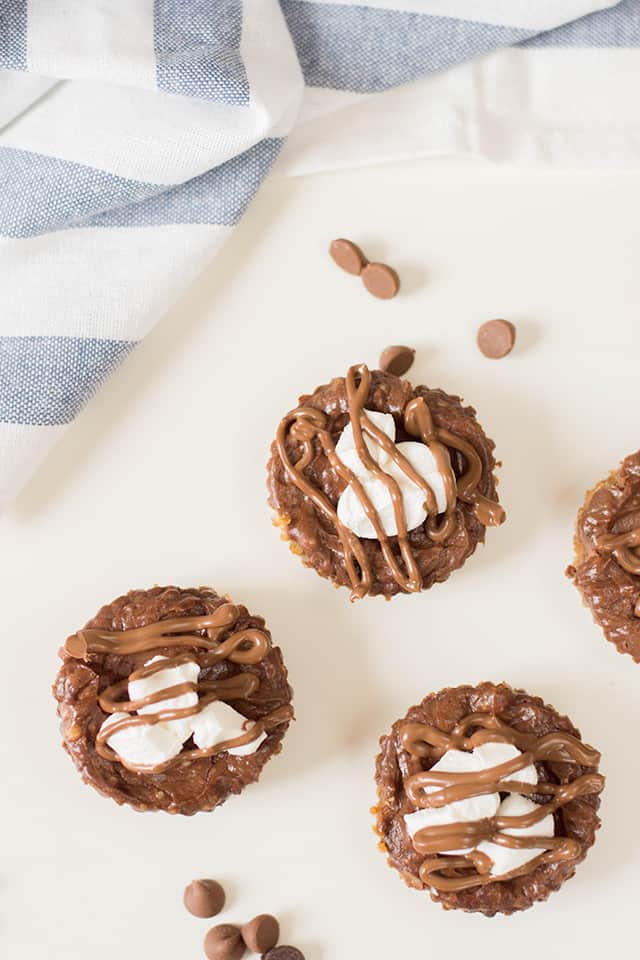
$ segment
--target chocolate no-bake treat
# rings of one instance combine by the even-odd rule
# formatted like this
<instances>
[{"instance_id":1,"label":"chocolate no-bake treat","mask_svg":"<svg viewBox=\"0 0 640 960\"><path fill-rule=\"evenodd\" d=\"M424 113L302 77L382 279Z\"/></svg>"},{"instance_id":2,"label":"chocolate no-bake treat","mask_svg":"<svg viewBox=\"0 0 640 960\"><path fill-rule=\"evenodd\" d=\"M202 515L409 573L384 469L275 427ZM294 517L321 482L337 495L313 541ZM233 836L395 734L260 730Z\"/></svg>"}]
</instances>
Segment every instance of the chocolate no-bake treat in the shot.
<instances>
[{"instance_id":1,"label":"chocolate no-bake treat","mask_svg":"<svg viewBox=\"0 0 640 960\"><path fill-rule=\"evenodd\" d=\"M414 387L405 379L360 365L299 399L299 404L281 422L267 468L269 501L284 537L306 565L340 586L350 586L353 598L381 594L388 598L400 592L418 592L446 579L465 562L485 536L485 526L500 524L505 517L496 495L494 443L487 438L472 408L464 406L459 398L425 386Z\"/></svg>"},{"instance_id":2,"label":"chocolate no-bake treat","mask_svg":"<svg viewBox=\"0 0 640 960\"><path fill-rule=\"evenodd\" d=\"M619 652L629 654L636 662L640 662L640 450L625 459L619 468L587 494L585 502L578 515L574 542L575 560L567 571L608 640L615 644Z\"/></svg>"},{"instance_id":3,"label":"chocolate no-bake treat","mask_svg":"<svg viewBox=\"0 0 640 960\"><path fill-rule=\"evenodd\" d=\"M54 685L64 746L84 780L104 795L138 810L162 810L189 815L213 809L257 779L268 760L278 752L292 716L292 694L280 649L273 646L263 620L208 588L184 589L172 586L135 590L103 607L86 626L68 639L60 654L63 662Z\"/></svg>"},{"instance_id":4,"label":"chocolate no-bake treat","mask_svg":"<svg viewBox=\"0 0 640 960\"><path fill-rule=\"evenodd\" d=\"M593 843L600 821L597 812L605 779L598 773L599 753L581 741L580 734L568 718L526 692L487 682L476 686L461 686L430 694L393 725L390 734L381 738L376 770L378 802L374 810L381 849L409 887L429 891L431 898L447 909L460 909L490 916L523 910L546 898L571 877Z\"/></svg>"}]
</instances>

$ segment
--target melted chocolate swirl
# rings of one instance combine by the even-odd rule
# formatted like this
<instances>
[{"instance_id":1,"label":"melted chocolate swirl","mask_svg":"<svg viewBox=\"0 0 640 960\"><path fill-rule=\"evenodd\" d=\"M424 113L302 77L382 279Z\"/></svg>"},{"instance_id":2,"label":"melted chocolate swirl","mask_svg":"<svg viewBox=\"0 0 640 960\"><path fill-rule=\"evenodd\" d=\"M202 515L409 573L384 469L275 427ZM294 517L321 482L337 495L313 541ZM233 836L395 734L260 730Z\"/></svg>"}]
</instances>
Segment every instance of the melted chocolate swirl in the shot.
<instances>
[{"instance_id":1,"label":"melted chocolate swirl","mask_svg":"<svg viewBox=\"0 0 640 960\"><path fill-rule=\"evenodd\" d=\"M620 566L626 571L636 576L640 576L640 509L636 508L620 515L616 520L610 532L601 534L596 541L597 548L603 552L612 554Z\"/></svg>"}]
</instances>

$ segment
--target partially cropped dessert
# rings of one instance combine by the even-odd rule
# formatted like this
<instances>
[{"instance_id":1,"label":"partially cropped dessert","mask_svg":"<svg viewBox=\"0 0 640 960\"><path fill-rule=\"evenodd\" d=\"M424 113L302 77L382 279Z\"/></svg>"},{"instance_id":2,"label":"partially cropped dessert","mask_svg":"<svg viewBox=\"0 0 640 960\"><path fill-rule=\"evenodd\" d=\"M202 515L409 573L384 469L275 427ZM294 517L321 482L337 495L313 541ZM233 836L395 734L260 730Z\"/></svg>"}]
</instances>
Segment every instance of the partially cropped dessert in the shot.
<instances>
[{"instance_id":1,"label":"partially cropped dessert","mask_svg":"<svg viewBox=\"0 0 640 960\"><path fill-rule=\"evenodd\" d=\"M416 386L387 371L371 371L363 364L351 367L345 375L300 398L298 405L281 420L268 465L269 502L275 513L274 521L303 563L338 585L350 588L352 598L419 592L447 579L484 541L486 527L501 524L506 516L496 494L494 443L486 436L472 408L442 390Z\"/></svg>"},{"instance_id":2,"label":"partially cropped dessert","mask_svg":"<svg viewBox=\"0 0 640 960\"><path fill-rule=\"evenodd\" d=\"M578 514L574 544L575 558L567 573L579 590L586 605L590 608L595 621L602 629L606 638L616 646L619 652L629 654L636 662L640 662L640 450L626 458L618 469L589 492Z\"/></svg>"},{"instance_id":3,"label":"partially cropped dessert","mask_svg":"<svg viewBox=\"0 0 640 960\"><path fill-rule=\"evenodd\" d=\"M263 620L207 588L156 587L149 590L135 590L103 607L87 625L68 638L61 652L62 662L53 690L61 720L63 744L83 779L103 795L139 810L160 810L188 815L212 809L259 778L262 768L281 748L282 741L293 715L287 673L279 647L275 647Z\"/></svg>"},{"instance_id":4,"label":"partially cropped dessert","mask_svg":"<svg viewBox=\"0 0 640 960\"><path fill-rule=\"evenodd\" d=\"M585 743L571 721L542 700L507 685L486 683L475 686L461 686L432 693L406 713L380 741L381 751L376 764L378 803L374 809L381 848L407 885L425 891L445 908L492 915L519 912L546 898L572 876L594 841L600 822L597 813L605 778L597 771L601 754Z\"/></svg>"}]
</instances>

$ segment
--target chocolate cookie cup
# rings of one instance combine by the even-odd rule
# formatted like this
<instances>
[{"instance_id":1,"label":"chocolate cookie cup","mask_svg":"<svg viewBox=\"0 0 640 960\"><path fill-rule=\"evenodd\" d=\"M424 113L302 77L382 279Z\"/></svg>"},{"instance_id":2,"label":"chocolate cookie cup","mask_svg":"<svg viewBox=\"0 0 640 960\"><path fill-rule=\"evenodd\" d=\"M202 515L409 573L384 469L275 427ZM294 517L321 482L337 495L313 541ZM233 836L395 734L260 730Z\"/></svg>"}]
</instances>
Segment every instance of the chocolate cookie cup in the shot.
<instances>
[{"instance_id":1,"label":"chocolate cookie cup","mask_svg":"<svg viewBox=\"0 0 640 960\"><path fill-rule=\"evenodd\" d=\"M584 602L591 610L594 620L602 629L606 638L616 646L619 652L628 654L640 664L640 450L625 459L619 469L587 493L584 505L578 513L574 543L575 558L567 573L580 592Z\"/></svg>"},{"instance_id":2,"label":"chocolate cookie cup","mask_svg":"<svg viewBox=\"0 0 640 960\"><path fill-rule=\"evenodd\" d=\"M382 737L376 767L378 803L374 810L381 849L409 887L429 891L432 899L444 907L493 916L524 910L562 886L593 844L600 824L597 812L605 779L598 773L599 753L584 743L571 721L538 698L503 684L485 683L475 686L461 686L432 693L394 724L389 735Z\"/></svg>"},{"instance_id":3,"label":"chocolate cookie cup","mask_svg":"<svg viewBox=\"0 0 640 960\"><path fill-rule=\"evenodd\" d=\"M299 399L299 405L282 419L267 467L269 500L282 534L304 563L338 586L350 586L352 599L373 595L391 596L420 591L445 580L462 565L484 539L486 526L500 524L506 517L496 495L494 443L486 437L472 407L465 407L459 398L424 386L413 387L407 380L360 365Z\"/></svg>"},{"instance_id":4,"label":"chocolate cookie cup","mask_svg":"<svg viewBox=\"0 0 640 960\"><path fill-rule=\"evenodd\" d=\"M185 589L171 586L132 591L103 607L85 627L68 638L60 654L63 662L52 690L57 701L64 746L84 781L106 796L141 811L158 810L189 815L213 809L258 779L265 764L279 751L292 716L292 694L280 648L274 647L263 619L207 588Z\"/></svg>"}]
</instances>

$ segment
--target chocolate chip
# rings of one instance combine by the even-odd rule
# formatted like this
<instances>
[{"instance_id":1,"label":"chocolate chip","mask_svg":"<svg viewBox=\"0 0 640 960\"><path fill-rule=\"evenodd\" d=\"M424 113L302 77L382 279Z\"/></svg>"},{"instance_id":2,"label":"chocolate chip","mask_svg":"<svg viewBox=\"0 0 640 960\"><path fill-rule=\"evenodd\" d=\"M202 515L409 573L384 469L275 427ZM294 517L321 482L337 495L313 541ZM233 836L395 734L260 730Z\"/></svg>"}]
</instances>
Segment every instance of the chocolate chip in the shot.
<instances>
[{"instance_id":1,"label":"chocolate chip","mask_svg":"<svg viewBox=\"0 0 640 960\"><path fill-rule=\"evenodd\" d=\"M279 938L280 930L278 920L274 917L270 915L259 915L242 927L242 936L248 949L254 953L262 954L276 946Z\"/></svg>"},{"instance_id":2,"label":"chocolate chip","mask_svg":"<svg viewBox=\"0 0 640 960\"><path fill-rule=\"evenodd\" d=\"M304 956L300 950L292 946L282 945L268 951L263 956L263 960L305 960Z\"/></svg>"},{"instance_id":3,"label":"chocolate chip","mask_svg":"<svg viewBox=\"0 0 640 960\"><path fill-rule=\"evenodd\" d=\"M513 324L503 319L495 319L484 323L480 326L477 336L478 347L485 357L493 359L499 359L509 354L513 348L516 337L516 331Z\"/></svg>"},{"instance_id":4,"label":"chocolate chip","mask_svg":"<svg viewBox=\"0 0 640 960\"><path fill-rule=\"evenodd\" d=\"M239 960L245 954L246 948L239 928L230 924L221 924L209 930L204 941L204 950L208 960Z\"/></svg>"},{"instance_id":5,"label":"chocolate chip","mask_svg":"<svg viewBox=\"0 0 640 960\"><path fill-rule=\"evenodd\" d=\"M379 369L397 376L401 376L409 370L413 363L415 355L415 350L405 346L397 345L393 345L386 348L381 354L379 360Z\"/></svg>"},{"instance_id":6,"label":"chocolate chip","mask_svg":"<svg viewBox=\"0 0 640 960\"><path fill-rule=\"evenodd\" d=\"M398 275L394 269L387 265L382 263L368 263L362 271L361 276L366 289L374 296L381 299L392 299L398 292L400 284Z\"/></svg>"},{"instance_id":7,"label":"chocolate chip","mask_svg":"<svg viewBox=\"0 0 640 960\"><path fill-rule=\"evenodd\" d=\"M191 882L184 890L183 901L186 908L193 915L200 918L210 918L216 916L223 908L226 900L224 889L217 881L209 879L199 879Z\"/></svg>"},{"instance_id":8,"label":"chocolate chip","mask_svg":"<svg viewBox=\"0 0 640 960\"><path fill-rule=\"evenodd\" d=\"M360 248L353 242L343 238L342 237L331 242L329 250L330 255L334 261L340 268L353 275L360 275L364 267L367 264L367 260Z\"/></svg>"}]
</instances>

